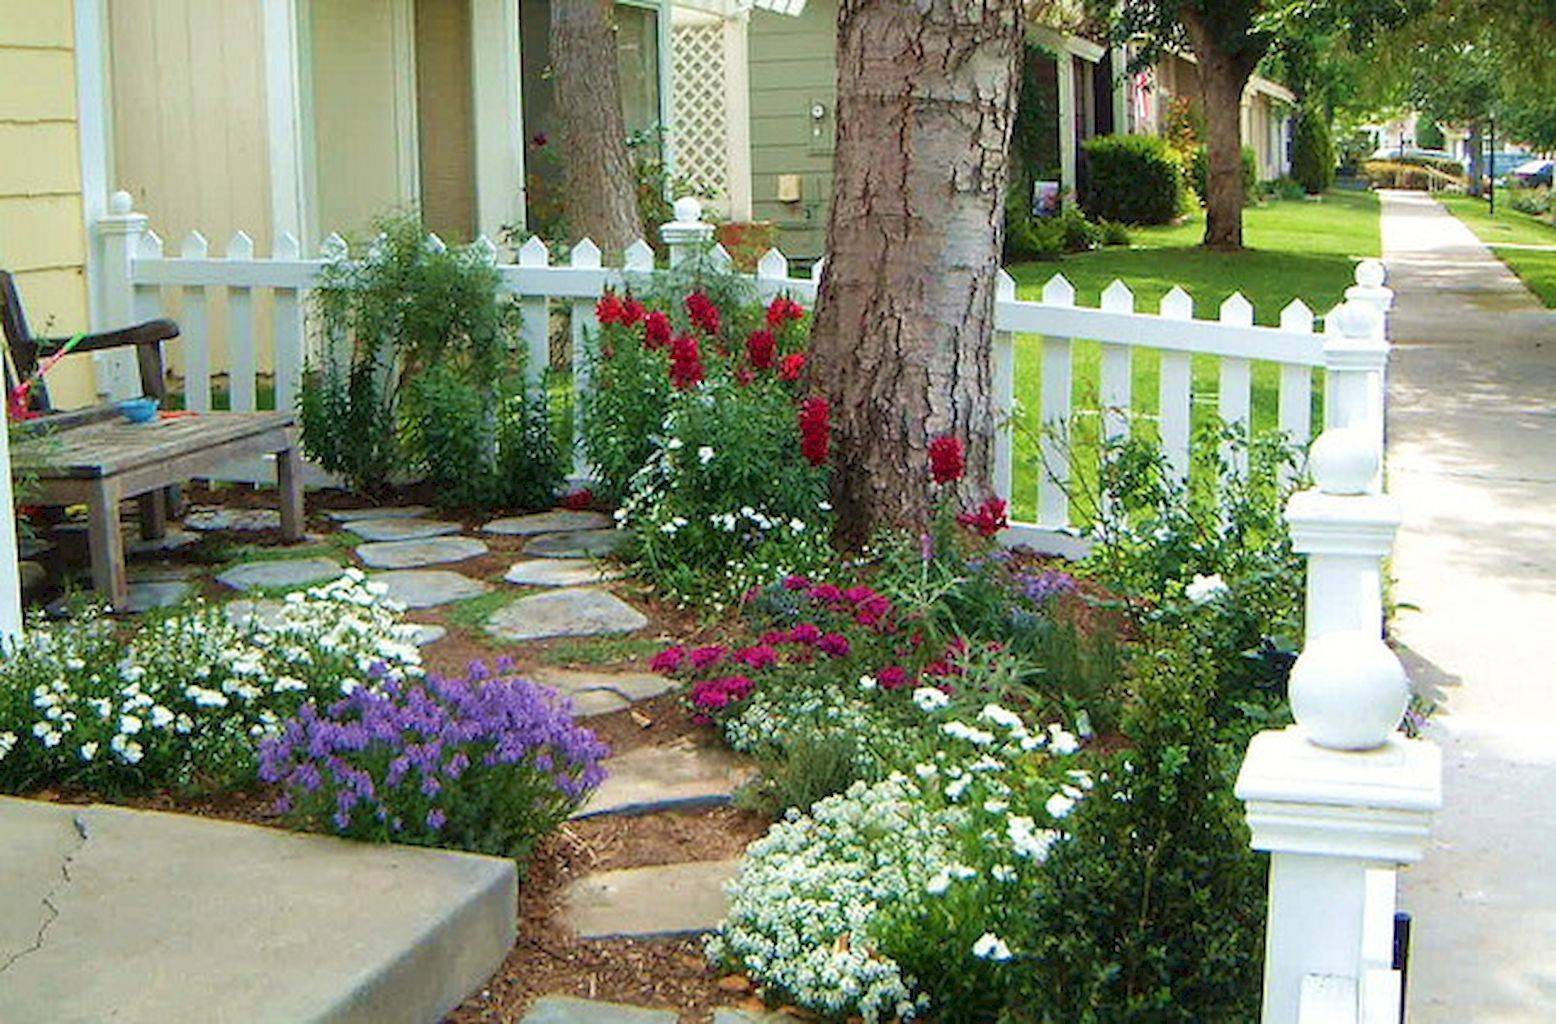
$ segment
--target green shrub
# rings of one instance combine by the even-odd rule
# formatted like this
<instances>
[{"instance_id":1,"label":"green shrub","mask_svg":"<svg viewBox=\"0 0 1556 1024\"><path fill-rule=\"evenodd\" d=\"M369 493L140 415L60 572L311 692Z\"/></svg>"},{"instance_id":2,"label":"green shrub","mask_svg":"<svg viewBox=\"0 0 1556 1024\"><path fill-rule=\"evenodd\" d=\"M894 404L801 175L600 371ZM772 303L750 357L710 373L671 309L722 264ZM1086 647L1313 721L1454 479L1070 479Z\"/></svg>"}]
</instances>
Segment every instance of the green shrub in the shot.
<instances>
[{"instance_id":1,"label":"green shrub","mask_svg":"<svg viewBox=\"0 0 1556 1024\"><path fill-rule=\"evenodd\" d=\"M1321 105L1310 103L1301 107L1294 129L1292 143L1292 177L1310 194L1321 194L1333 185L1335 170L1335 156L1327 117Z\"/></svg>"},{"instance_id":2,"label":"green shrub","mask_svg":"<svg viewBox=\"0 0 1556 1024\"><path fill-rule=\"evenodd\" d=\"M1084 147L1088 162L1088 175L1081 203L1088 217L1132 224L1162 224L1170 222L1177 214L1181 184L1181 167L1164 138L1152 135L1108 135L1086 140Z\"/></svg>"},{"instance_id":3,"label":"green shrub","mask_svg":"<svg viewBox=\"0 0 1556 1024\"><path fill-rule=\"evenodd\" d=\"M1273 194L1279 199L1288 201L1301 199L1308 194L1303 185L1290 176L1284 176L1271 183Z\"/></svg>"},{"instance_id":4,"label":"green shrub","mask_svg":"<svg viewBox=\"0 0 1556 1024\"><path fill-rule=\"evenodd\" d=\"M1419 147L1426 149L1443 149L1446 142L1445 136L1439 124L1433 119L1423 116L1418 121L1416 143Z\"/></svg>"},{"instance_id":5,"label":"green shrub","mask_svg":"<svg viewBox=\"0 0 1556 1024\"><path fill-rule=\"evenodd\" d=\"M1101 244L1108 246L1128 246L1131 242L1131 237L1128 226L1121 222L1108 220L1101 222Z\"/></svg>"},{"instance_id":6,"label":"green shrub","mask_svg":"<svg viewBox=\"0 0 1556 1024\"><path fill-rule=\"evenodd\" d=\"M1208 193L1208 148L1202 145L1195 149L1189 173L1192 184L1201 206L1205 204ZM1243 147L1241 151L1243 199L1245 204L1251 200L1256 193L1257 185L1257 158L1255 153L1250 147Z\"/></svg>"},{"instance_id":7,"label":"green shrub","mask_svg":"<svg viewBox=\"0 0 1556 1024\"><path fill-rule=\"evenodd\" d=\"M1550 201L1551 189L1547 187L1521 188L1514 187L1508 190L1508 203L1514 210L1533 216L1545 216L1550 213L1551 207Z\"/></svg>"}]
</instances>

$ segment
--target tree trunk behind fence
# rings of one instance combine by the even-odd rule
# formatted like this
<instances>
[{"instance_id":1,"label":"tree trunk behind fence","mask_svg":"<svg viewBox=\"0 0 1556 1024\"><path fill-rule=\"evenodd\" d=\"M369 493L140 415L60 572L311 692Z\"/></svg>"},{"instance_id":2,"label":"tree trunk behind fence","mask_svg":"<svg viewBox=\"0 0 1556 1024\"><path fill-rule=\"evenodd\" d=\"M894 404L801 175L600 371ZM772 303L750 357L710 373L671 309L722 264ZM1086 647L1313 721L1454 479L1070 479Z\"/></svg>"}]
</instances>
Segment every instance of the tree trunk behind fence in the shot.
<instances>
[{"instance_id":1,"label":"tree trunk behind fence","mask_svg":"<svg viewBox=\"0 0 1556 1024\"><path fill-rule=\"evenodd\" d=\"M837 131L834 192L827 235L827 262L813 321L811 381L833 401L834 498L845 544L861 544L881 525L923 526L931 513L926 450L931 437L950 432L968 444L967 495L986 493L991 475L995 430L991 360L995 280L1000 262L1008 156L1016 97L1015 80L1024 28L1020 5L1010 0L841 0L839 8Z\"/></svg>"},{"instance_id":2,"label":"tree trunk behind fence","mask_svg":"<svg viewBox=\"0 0 1556 1024\"><path fill-rule=\"evenodd\" d=\"M1206 127L1207 163L1206 225L1203 243L1206 247L1222 251L1243 248L1242 217L1244 202L1241 126L1241 107L1243 91L1266 46L1255 52L1229 53L1222 48L1213 34L1215 29L1186 7L1183 19L1197 62Z\"/></svg>"},{"instance_id":3,"label":"tree trunk behind fence","mask_svg":"<svg viewBox=\"0 0 1556 1024\"><path fill-rule=\"evenodd\" d=\"M566 212L571 235L592 239L603 251L615 257L644 234L637 203L634 167L627 148L613 16L613 0L552 0L550 53L557 112L561 126L560 151L566 173Z\"/></svg>"}]
</instances>

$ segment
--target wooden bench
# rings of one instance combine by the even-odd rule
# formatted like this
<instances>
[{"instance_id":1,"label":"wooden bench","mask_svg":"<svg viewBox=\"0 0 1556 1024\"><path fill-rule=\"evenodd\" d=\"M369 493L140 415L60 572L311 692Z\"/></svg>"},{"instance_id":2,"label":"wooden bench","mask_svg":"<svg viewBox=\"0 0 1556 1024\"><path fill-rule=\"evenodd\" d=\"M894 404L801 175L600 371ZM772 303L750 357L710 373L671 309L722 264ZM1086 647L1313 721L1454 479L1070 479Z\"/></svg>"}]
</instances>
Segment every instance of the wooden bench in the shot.
<instances>
[{"instance_id":1,"label":"wooden bench","mask_svg":"<svg viewBox=\"0 0 1556 1024\"><path fill-rule=\"evenodd\" d=\"M295 415L291 412L207 413L131 424L112 405L54 414L46 389L36 387L31 406L43 415L27 422L11 453L13 469L34 479L35 500L44 505L86 504L89 509L89 541L95 589L117 609L125 606L127 594L119 505L125 498L139 498L142 537L156 540L165 535L170 493L180 483L210 473L231 460L275 453L283 538L294 542L302 537L303 515L301 460ZM178 326L168 319L86 337L72 351L84 353L134 345L144 394L163 401L167 398L161 342L178 336ZM10 274L0 270L0 322L7 339L6 390L31 376L39 362L63 346L64 340L32 337Z\"/></svg>"}]
</instances>

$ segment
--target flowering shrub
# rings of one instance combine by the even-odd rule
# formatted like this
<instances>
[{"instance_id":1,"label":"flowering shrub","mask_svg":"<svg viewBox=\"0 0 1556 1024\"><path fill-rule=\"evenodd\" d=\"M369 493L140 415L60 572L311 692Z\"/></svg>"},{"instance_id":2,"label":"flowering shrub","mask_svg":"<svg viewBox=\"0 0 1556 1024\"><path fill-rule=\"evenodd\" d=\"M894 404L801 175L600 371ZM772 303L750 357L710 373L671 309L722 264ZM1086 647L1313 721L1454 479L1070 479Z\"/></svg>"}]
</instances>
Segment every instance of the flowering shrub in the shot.
<instances>
[{"instance_id":1,"label":"flowering shrub","mask_svg":"<svg viewBox=\"0 0 1556 1024\"><path fill-rule=\"evenodd\" d=\"M537 840L566 820L605 776L600 763L607 751L591 732L577 725L555 693L520 679L494 677L482 666L475 664L465 678L405 680L387 677L322 706L310 702L260 746L260 777L285 787L279 809L302 823L355 838L455 847L524 860Z\"/></svg>"},{"instance_id":2,"label":"flowering shrub","mask_svg":"<svg viewBox=\"0 0 1556 1024\"><path fill-rule=\"evenodd\" d=\"M395 609L382 599L384 588L351 569L340 580L288 596L274 622L239 627L221 607L201 604L123 633L99 608L64 623L35 622L0 668L0 790L22 792L46 785L69 784L116 791L162 787L218 787L251 781L254 769L254 745L309 699L332 700L363 685L371 672L388 679L419 677L420 657Z\"/></svg>"},{"instance_id":3,"label":"flowering shrub","mask_svg":"<svg viewBox=\"0 0 1556 1024\"><path fill-rule=\"evenodd\" d=\"M912 768L818 802L806 815L795 811L751 847L730 892L730 916L707 946L714 961L748 972L768 994L830 1016L857 1014L869 1022L915 1017L930 1009L942 1020L989 1020L998 1015L1023 968L1024 949L1010 938L1026 904L1043 885L1043 865L1053 848L1065 844L1064 822L1092 785L1089 774L1072 766L1077 740L1058 726L1030 730L1018 714L991 703L969 721L950 715L943 692L922 687L910 698L923 728L938 738Z\"/></svg>"}]
</instances>

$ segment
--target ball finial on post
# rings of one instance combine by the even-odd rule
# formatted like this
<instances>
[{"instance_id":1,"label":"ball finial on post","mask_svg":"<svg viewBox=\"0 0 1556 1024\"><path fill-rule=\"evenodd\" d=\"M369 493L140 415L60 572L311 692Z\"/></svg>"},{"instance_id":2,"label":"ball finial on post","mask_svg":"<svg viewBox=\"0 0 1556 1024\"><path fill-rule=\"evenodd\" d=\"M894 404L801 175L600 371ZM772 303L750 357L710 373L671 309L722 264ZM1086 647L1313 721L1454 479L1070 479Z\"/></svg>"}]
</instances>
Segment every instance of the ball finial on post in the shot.
<instances>
[{"instance_id":1,"label":"ball finial on post","mask_svg":"<svg viewBox=\"0 0 1556 1024\"><path fill-rule=\"evenodd\" d=\"M1337 750L1367 750L1385 744L1396 730L1409 703L1409 683L1402 664L1381 638L1357 630L1330 632L1309 640L1292 669L1288 685L1292 715L1314 745Z\"/></svg>"},{"instance_id":2,"label":"ball finial on post","mask_svg":"<svg viewBox=\"0 0 1556 1024\"><path fill-rule=\"evenodd\" d=\"M692 196L684 196L674 202L673 211L675 222L683 224L699 223L702 218L702 204L698 199Z\"/></svg>"}]
</instances>

